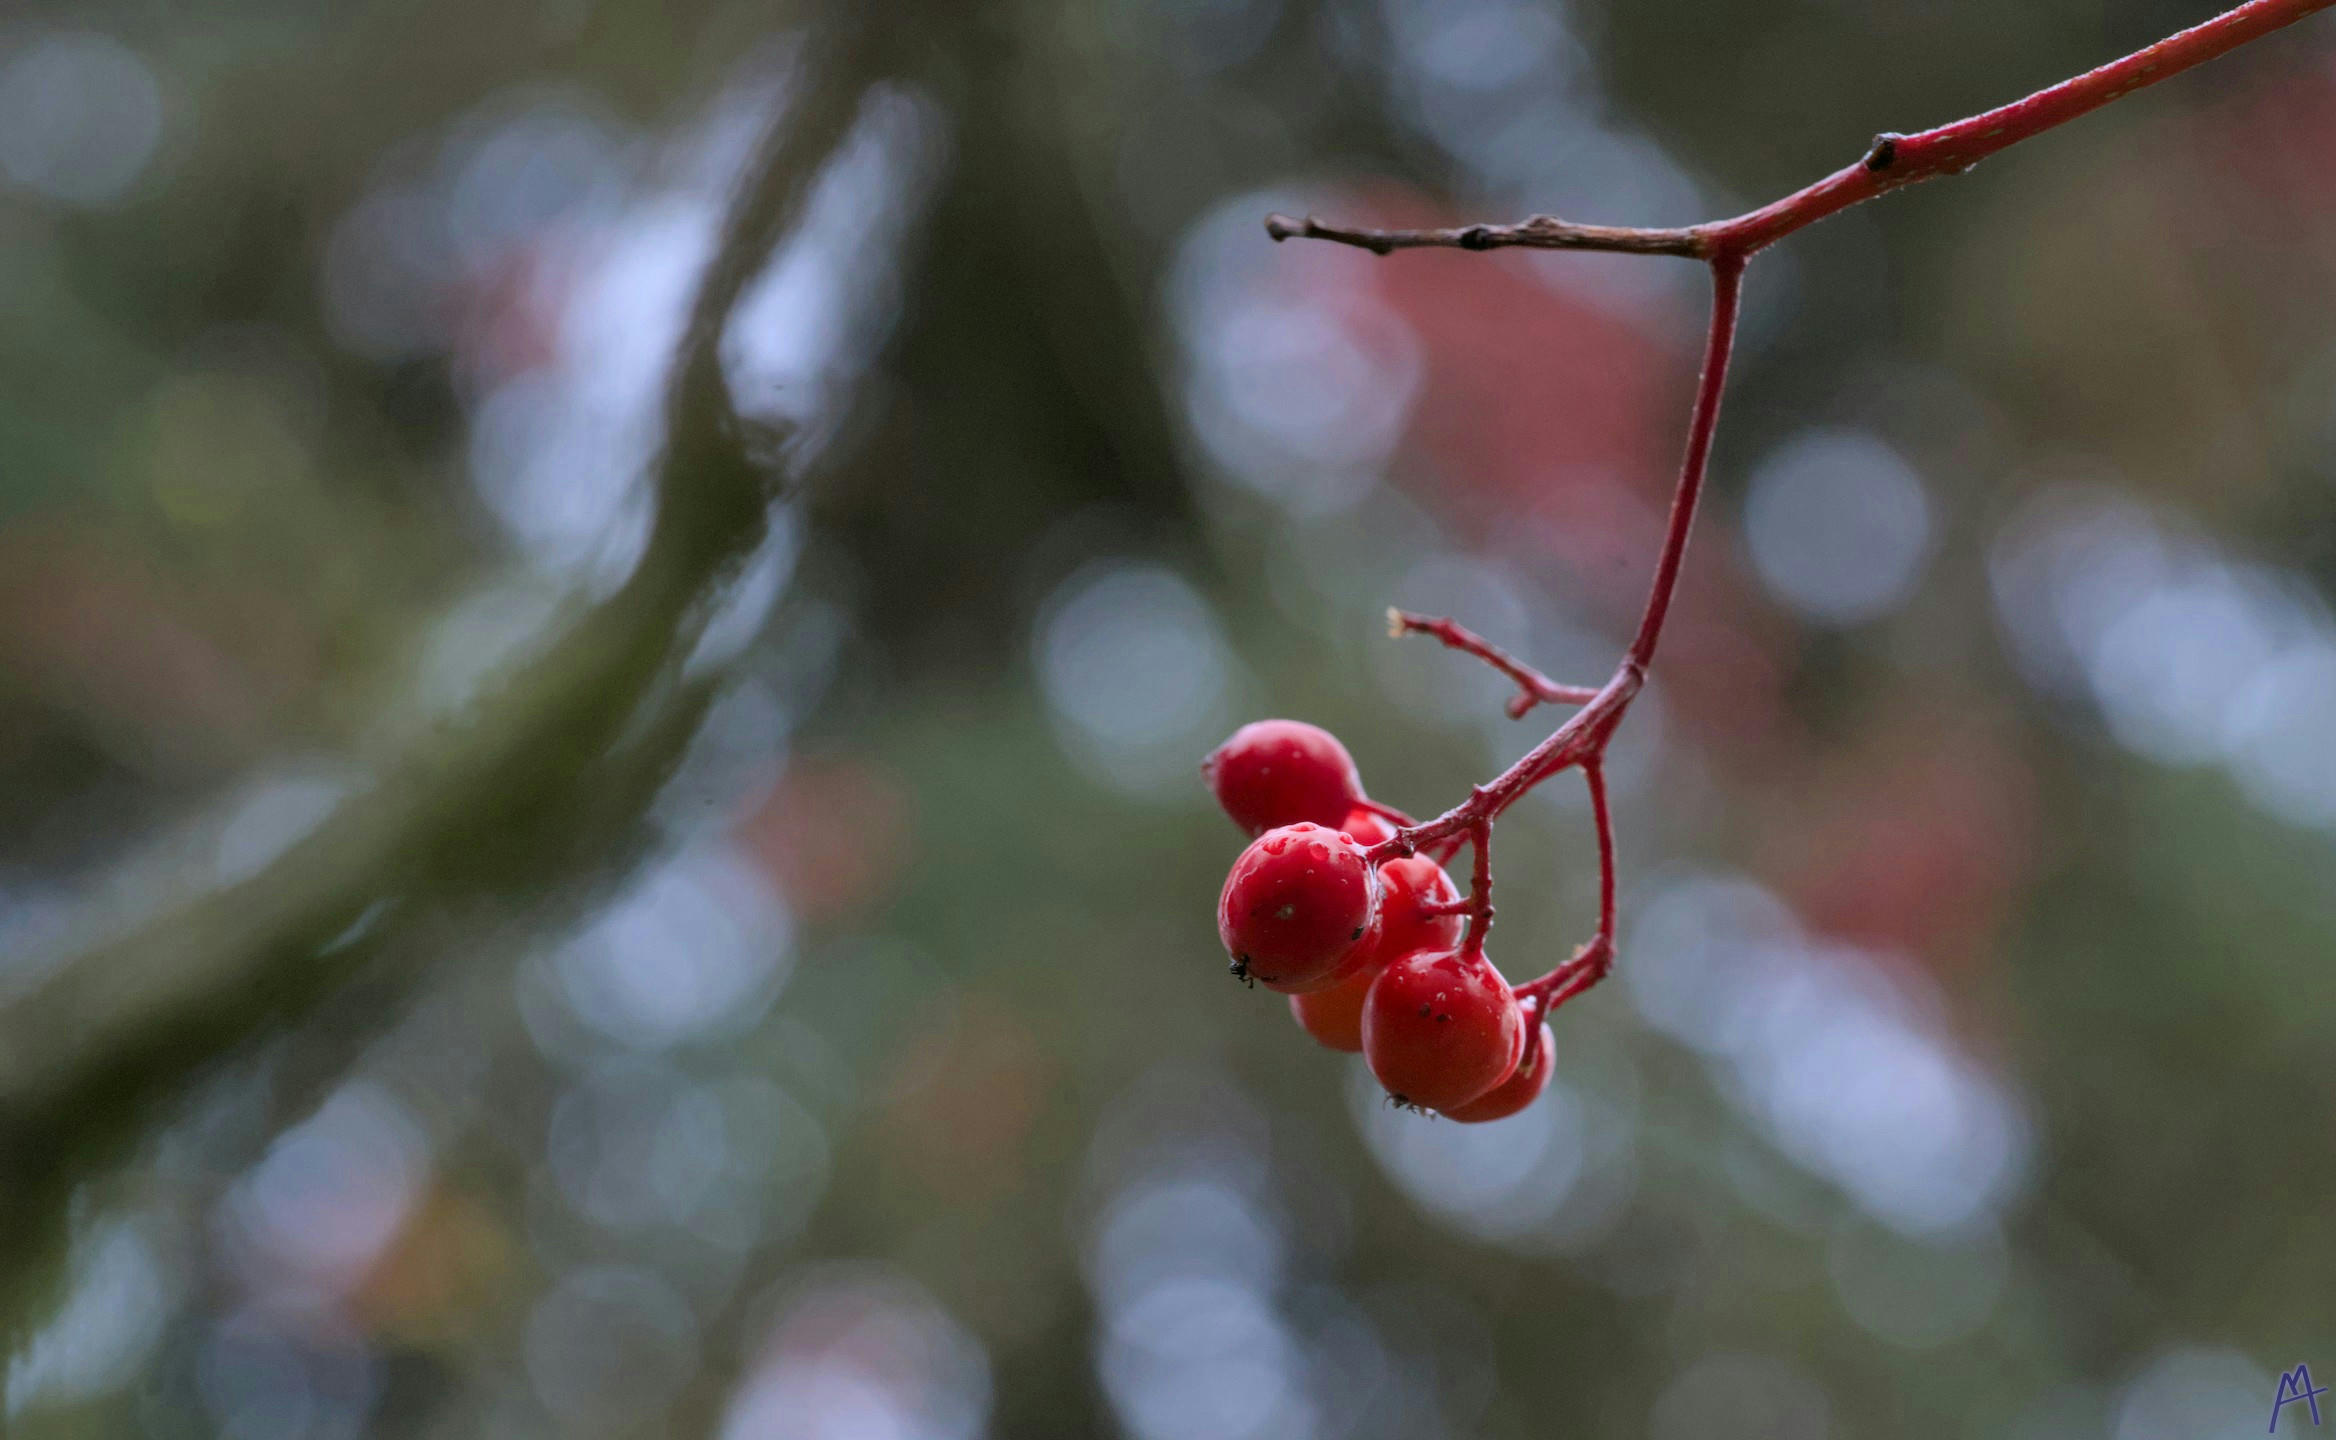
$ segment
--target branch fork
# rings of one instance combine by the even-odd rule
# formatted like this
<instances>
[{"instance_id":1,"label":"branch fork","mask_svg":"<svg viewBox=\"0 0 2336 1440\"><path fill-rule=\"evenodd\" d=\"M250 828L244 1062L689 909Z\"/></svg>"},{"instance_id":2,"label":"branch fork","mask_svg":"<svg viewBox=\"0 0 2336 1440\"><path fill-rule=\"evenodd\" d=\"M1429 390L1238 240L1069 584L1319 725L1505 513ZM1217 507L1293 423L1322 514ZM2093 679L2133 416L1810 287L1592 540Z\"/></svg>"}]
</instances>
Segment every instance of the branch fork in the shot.
<instances>
[{"instance_id":1,"label":"branch fork","mask_svg":"<svg viewBox=\"0 0 2336 1440\"><path fill-rule=\"evenodd\" d=\"M1703 262L1712 274L1713 298L1699 381L1689 417L1686 447L1649 593L1636 634L1609 681L1597 688L1562 685L1451 619L1390 609L1391 635L1424 634L1485 662L1518 687L1505 708L1515 719L1546 703L1581 707L1537 746L1462 803L1423 823L1375 803L1371 808L1400 828L1366 856L1373 865L1423 852L1446 860L1464 843L1475 850L1471 894L1451 910L1469 916L1465 949L1481 956L1492 921L1490 842L1494 820L1532 788L1567 769L1581 768L1590 794L1601 861L1598 929L1573 955L1540 977L1513 987L1530 1025L1606 977L1615 960L1616 865L1603 759L1612 737L1646 680L1674 596L1707 467L1732 347L1744 269L1758 251L1851 205L1939 176L1961 173L1980 160L2335 4L2336 0L2250 0L2204 22L2096 69L1966 119L1913 134L1881 132L1856 162L1774 202L1729 219L1673 229L1581 224L1541 214L1513 224L1381 230L1271 214L1264 224L1273 240L1314 239L1365 249L1379 255L1420 248L1582 250L1681 257Z\"/></svg>"}]
</instances>

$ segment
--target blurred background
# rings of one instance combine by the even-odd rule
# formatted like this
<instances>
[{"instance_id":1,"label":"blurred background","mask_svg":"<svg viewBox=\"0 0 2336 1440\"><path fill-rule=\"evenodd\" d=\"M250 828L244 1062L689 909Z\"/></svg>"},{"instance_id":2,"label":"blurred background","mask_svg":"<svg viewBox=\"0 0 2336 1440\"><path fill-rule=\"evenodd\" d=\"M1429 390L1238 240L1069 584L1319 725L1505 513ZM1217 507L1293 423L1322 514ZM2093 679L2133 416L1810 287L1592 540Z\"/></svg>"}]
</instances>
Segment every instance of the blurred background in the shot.
<instances>
[{"instance_id":1,"label":"blurred background","mask_svg":"<svg viewBox=\"0 0 2336 1440\"><path fill-rule=\"evenodd\" d=\"M1380 799L1432 813L1536 741L1489 670L1383 629L1388 604L1451 614L1572 682L1605 678L1636 615L1676 460L1705 302L1696 266L1607 256L1362 253L1265 239L1269 210L1399 224L1523 216L1682 224L1765 202L1906 131L2004 101L2205 17L2206 1L1010 0L81 4L17 4L0 29L0 1263L8 1434L188 1437L695 1435L841 1440L1109 1434L1151 1440L1570 1436L2179 1440L2259 1434L2281 1371L2336 1364L2336 1148L2336 166L2336 24L2312 21L1976 169L1828 221L1759 260L1707 507L1657 675L1614 752L1624 909L1618 976L1558 1016L1556 1082L1520 1117L1473 1128L1392 1112L1363 1072L1226 976L1210 908L1239 840L1197 783L1198 758L1242 719L1292 714L1336 729ZM1503 825L1495 959L1521 980L1590 933L1597 880L1583 794L1564 776Z\"/></svg>"}]
</instances>

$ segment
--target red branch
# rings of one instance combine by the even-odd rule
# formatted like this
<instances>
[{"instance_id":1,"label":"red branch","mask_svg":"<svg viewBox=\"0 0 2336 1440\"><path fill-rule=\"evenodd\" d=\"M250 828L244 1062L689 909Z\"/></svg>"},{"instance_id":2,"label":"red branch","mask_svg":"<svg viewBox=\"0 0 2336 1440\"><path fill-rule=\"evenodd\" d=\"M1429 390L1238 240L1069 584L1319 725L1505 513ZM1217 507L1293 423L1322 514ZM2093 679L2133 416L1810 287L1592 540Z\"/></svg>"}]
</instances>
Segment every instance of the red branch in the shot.
<instances>
[{"instance_id":1,"label":"red branch","mask_svg":"<svg viewBox=\"0 0 2336 1440\"><path fill-rule=\"evenodd\" d=\"M1266 226L1273 239L1312 238L1354 245L1383 255L1397 249L1439 247L1479 250L1512 247L1592 250L1681 256L1714 263L1731 256L1741 260L1811 223L1883 193L1946 174L1960 173L1980 160L2326 8L2336 0L2252 0L2132 54L1993 110L1911 135L1879 134L1860 160L1786 197L1734 218L1687 227L1653 228L1583 225L1542 214L1513 225L1473 225L1423 231L1329 226L1313 218L1268 217Z\"/></svg>"},{"instance_id":2,"label":"red branch","mask_svg":"<svg viewBox=\"0 0 2336 1440\"><path fill-rule=\"evenodd\" d=\"M1859 202L1941 175L1959 173L1979 160L2330 6L2335 0L2248 0L2225 13L2096 69L1979 115L1911 135L1881 134L1858 162L1766 206L1726 220L1676 229L1584 225L1539 215L1517 224L1403 230L1345 227L1270 215L1265 225L1273 239L1314 238L1357 246L1384 255L1399 249L1439 247L1482 250L1510 247L1594 250L1691 257L1711 267L1713 302L1700 379L1690 414L1686 448L1648 598L1638 629L1612 678L1596 690L1560 685L1453 621L1390 611L1393 633L1422 632L1489 663L1519 686L1508 713L1519 717L1540 703L1579 704L1582 708L1493 781L1475 788L1467 801L1417 825L1382 807L1401 827L1368 857L1376 864L1424 850L1445 859L1463 842L1476 851L1467 945L1480 953L1492 919L1490 851L1491 822L1533 787L1568 768L1581 767L1589 787L1601 862L1598 930L1572 957L1537 979L1515 987L1531 1022L1603 979L1613 966L1616 886L1613 834L1602 760L1612 735L1645 681L1674 596L1709 460L1736 324L1743 271L1752 255L1783 237Z\"/></svg>"}]
</instances>

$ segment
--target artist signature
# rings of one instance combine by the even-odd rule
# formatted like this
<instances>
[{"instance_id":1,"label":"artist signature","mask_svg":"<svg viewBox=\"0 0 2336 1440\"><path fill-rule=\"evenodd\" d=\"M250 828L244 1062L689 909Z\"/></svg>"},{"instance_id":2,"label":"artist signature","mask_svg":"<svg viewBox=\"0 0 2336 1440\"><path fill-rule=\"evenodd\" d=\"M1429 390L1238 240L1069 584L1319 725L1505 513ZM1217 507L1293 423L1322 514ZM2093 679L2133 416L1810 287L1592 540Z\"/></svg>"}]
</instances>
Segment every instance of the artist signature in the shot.
<instances>
[{"instance_id":1,"label":"artist signature","mask_svg":"<svg viewBox=\"0 0 2336 1440\"><path fill-rule=\"evenodd\" d=\"M2272 1406L2269 1433L2276 1433L2282 1409L2290 1403L2307 1404L2313 1426L2317 1427L2322 1423L2318 1396L2328 1393L2326 1387L2314 1386L2307 1364L2299 1364L2280 1377Z\"/></svg>"}]
</instances>

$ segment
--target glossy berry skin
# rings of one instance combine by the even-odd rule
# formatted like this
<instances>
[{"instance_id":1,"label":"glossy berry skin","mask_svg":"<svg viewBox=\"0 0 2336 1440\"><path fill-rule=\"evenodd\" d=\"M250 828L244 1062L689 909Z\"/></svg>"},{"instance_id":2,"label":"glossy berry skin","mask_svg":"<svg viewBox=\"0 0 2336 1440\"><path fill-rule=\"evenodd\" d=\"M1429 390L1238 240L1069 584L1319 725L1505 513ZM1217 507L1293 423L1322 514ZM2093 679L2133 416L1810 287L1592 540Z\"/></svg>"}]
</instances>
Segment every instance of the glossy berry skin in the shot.
<instances>
[{"instance_id":1,"label":"glossy berry skin","mask_svg":"<svg viewBox=\"0 0 2336 1440\"><path fill-rule=\"evenodd\" d=\"M1316 1041L1329 1049L1351 1053L1362 1052L1362 1011L1370 986L1377 977L1377 966L1362 966L1325 988L1290 995L1289 1004L1294 1019Z\"/></svg>"},{"instance_id":2,"label":"glossy berry skin","mask_svg":"<svg viewBox=\"0 0 2336 1440\"><path fill-rule=\"evenodd\" d=\"M1544 1022L1529 1041L1526 1053L1507 1079L1479 1098L1442 1112L1449 1118L1462 1123L1481 1123L1501 1119L1518 1113L1539 1097L1548 1085L1552 1071L1554 1038L1550 1027Z\"/></svg>"},{"instance_id":3,"label":"glossy berry skin","mask_svg":"<svg viewBox=\"0 0 2336 1440\"><path fill-rule=\"evenodd\" d=\"M1255 836L1275 827L1307 822L1329 827L1339 827L1364 797L1358 770L1344 746L1326 730L1303 722L1270 718L1243 726L1204 760L1201 773L1223 809L1245 831Z\"/></svg>"},{"instance_id":4,"label":"glossy berry skin","mask_svg":"<svg viewBox=\"0 0 2336 1440\"><path fill-rule=\"evenodd\" d=\"M1375 967L1419 950L1445 951L1457 948L1466 924L1459 913L1432 913L1428 908L1458 901L1458 890L1442 865L1423 855L1390 861L1378 868L1381 886L1380 937L1374 952L1364 962Z\"/></svg>"},{"instance_id":5,"label":"glossy berry skin","mask_svg":"<svg viewBox=\"0 0 2336 1440\"><path fill-rule=\"evenodd\" d=\"M1321 987L1291 994L1292 1018L1318 1042L1331 1049L1352 1053L1361 1052L1361 1010L1370 985L1388 960L1416 949L1450 949L1458 942L1464 923L1461 916L1426 913L1426 903L1456 901L1457 892L1440 865L1424 857L1409 857L1379 866L1380 895L1373 929ZM1370 812L1358 810L1350 818L1345 832L1366 848L1393 834L1393 826Z\"/></svg>"},{"instance_id":6,"label":"glossy berry skin","mask_svg":"<svg viewBox=\"0 0 2336 1440\"><path fill-rule=\"evenodd\" d=\"M1381 918L1375 905L1362 935L1329 971L1299 980L1259 977L1264 988L1293 997L1312 994L1335 987L1353 978L1375 975L1377 967L1370 959L1378 953Z\"/></svg>"},{"instance_id":7,"label":"glossy berry skin","mask_svg":"<svg viewBox=\"0 0 2336 1440\"><path fill-rule=\"evenodd\" d=\"M1394 959L1419 950L1441 951L1456 948L1465 927L1464 917L1455 913L1431 913L1427 907L1458 901L1457 889L1441 865L1425 856L1413 856L1379 866L1380 892L1376 929L1336 971L1325 988L1292 997L1292 1015L1317 1041L1335 1050L1361 1052L1361 1016L1364 999L1379 970ZM1363 844L1375 843L1357 834L1351 822L1347 832Z\"/></svg>"},{"instance_id":8,"label":"glossy berry skin","mask_svg":"<svg viewBox=\"0 0 2336 1440\"><path fill-rule=\"evenodd\" d=\"M1364 848L1342 832L1303 822L1271 830L1251 843L1233 865L1221 894L1218 915L1220 936L1239 973L1285 991L1313 988L1329 982L1363 945L1374 939L1379 884L1375 871L1363 860Z\"/></svg>"},{"instance_id":9,"label":"glossy berry skin","mask_svg":"<svg viewBox=\"0 0 2336 1440\"><path fill-rule=\"evenodd\" d=\"M1432 913L1428 907L1433 903L1457 901L1457 892L1442 867L1432 860L1415 856L1378 866L1379 898L1372 925L1363 940L1322 982L1324 986L1339 985L1357 977L1371 975L1392 959L1419 949L1451 949L1457 944L1465 925L1463 916Z\"/></svg>"},{"instance_id":10,"label":"glossy berry skin","mask_svg":"<svg viewBox=\"0 0 2336 1440\"><path fill-rule=\"evenodd\" d=\"M1398 958L1384 968L1367 993L1362 1016L1363 1053L1379 1082L1401 1103L1447 1112L1476 1100L1508 1078L1520 1059L1525 1038L1521 1008L1503 979L1486 958L1463 951L1420 951Z\"/></svg>"},{"instance_id":11,"label":"glossy berry skin","mask_svg":"<svg viewBox=\"0 0 2336 1440\"><path fill-rule=\"evenodd\" d=\"M1370 809L1358 807L1350 812L1339 828L1367 848L1375 846L1393 837L1396 829L1392 823Z\"/></svg>"}]
</instances>

